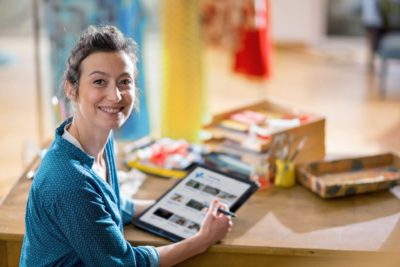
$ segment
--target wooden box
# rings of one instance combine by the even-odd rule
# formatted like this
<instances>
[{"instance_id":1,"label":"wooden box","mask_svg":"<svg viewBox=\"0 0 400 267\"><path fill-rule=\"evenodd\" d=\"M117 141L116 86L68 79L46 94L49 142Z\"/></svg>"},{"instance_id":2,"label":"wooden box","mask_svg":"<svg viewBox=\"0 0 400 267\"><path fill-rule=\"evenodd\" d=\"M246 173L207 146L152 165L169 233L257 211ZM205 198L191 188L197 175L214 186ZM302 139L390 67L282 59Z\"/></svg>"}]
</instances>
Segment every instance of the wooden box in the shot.
<instances>
[{"instance_id":1,"label":"wooden box","mask_svg":"<svg viewBox=\"0 0 400 267\"><path fill-rule=\"evenodd\" d=\"M307 188L324 198L330 198L346 196L363 193L372 192L385 189L400 183L400 160L397 155L389 154L383 154L365 157L351 158L329 161L322 161L299 165L297 171L297 181Z\"/></svg>"},{"instance_id":2,"label":"wooden box","mask_svg":"<svg viewBox=\"0 0 400 267\"><path fill-rule=\"evenodd\" d=\"M275 150L284 149L285 146L288 154L292 154L303 136L307 136L307 140L295 160L296 163L314 161L323 159L325 155L325 119L321 116L305 111L297 110L295 111L291 108L274 100L269 99L249 105L241 107L219 114L213 116L211 122L203 127L203 130L209 133L211 137L205 142L211 144L219 150L225 143L225 148L230 146L232 148L229 152L235 151L241 156L246 155L250 158L258 156L262 154L267 154L271 150L274 143L279 136L285 135L287 140L274 147ZM250 131L241 131L229 130L221 126L221 122L229 119L235 114L248 110L263 114L267 116L278 116L289 118L303 118L299 125L287 127L283 129L271 130L269 136L264 136L256 139L251 135ZM246 158L242 159L246 162Z\"/></svg>"}]
</instances>

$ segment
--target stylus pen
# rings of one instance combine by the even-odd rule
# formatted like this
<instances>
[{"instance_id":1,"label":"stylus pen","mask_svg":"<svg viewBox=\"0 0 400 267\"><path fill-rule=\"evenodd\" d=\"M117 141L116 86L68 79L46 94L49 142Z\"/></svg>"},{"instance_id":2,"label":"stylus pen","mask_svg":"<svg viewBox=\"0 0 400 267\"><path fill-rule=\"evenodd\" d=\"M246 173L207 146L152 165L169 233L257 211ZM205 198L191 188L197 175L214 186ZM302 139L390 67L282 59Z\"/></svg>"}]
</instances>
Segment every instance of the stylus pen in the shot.
<instances>
[{"instance_id":1,"label":"stylus pen","mask_svg":"<svg viewBox=\"0 0 400 267\"><path fill-rule=\"evenodd\" d=\"M236 217L236 214L227 210L220 208L218 208L217 211L228 216L232 217Z\"/></svg>"}]
</instances>

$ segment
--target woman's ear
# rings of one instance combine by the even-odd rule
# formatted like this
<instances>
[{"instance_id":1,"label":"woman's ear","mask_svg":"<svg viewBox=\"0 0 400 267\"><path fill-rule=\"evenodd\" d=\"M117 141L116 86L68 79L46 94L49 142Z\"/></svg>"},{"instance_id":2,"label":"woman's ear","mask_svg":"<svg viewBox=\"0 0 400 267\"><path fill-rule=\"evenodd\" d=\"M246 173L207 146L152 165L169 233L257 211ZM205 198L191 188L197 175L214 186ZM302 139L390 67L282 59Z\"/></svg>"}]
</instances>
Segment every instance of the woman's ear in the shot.
<instances>
[{"instance_id":1,"label":"woman's ear","mask_svg":"<svg viewBox=\"0 0 400 267\"><path fill-rule=\"evenodd\" d=\"M75 101L76 99L76 90L74 86L68 81L65 81L64 86L64 88L65 94L70 101Z\"/></svg>"}]
</instances>

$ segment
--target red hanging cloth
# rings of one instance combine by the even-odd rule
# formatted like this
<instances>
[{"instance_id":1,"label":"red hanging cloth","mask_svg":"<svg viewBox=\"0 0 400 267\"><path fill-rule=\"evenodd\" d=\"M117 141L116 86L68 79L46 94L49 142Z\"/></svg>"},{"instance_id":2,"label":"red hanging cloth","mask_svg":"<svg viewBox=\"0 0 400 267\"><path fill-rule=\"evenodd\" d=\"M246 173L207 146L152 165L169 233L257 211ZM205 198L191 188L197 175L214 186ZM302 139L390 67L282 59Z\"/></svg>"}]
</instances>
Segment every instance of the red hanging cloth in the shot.
<instances>
[{"instance_id":1,"label":"red hanging cloth","mask_svg":"<svg viewBox=\"0 0 400 267\"><path fill-rule=\"evenodd\" d=\"M270 34L271 25L270 24L270 7L269 0L246 0L242 6L242 24L240 28L238 46L235 52L233 68L235 72L258 78L269 78L271 71L271 54L272 46Z\"/></svg>"}]
</instances>

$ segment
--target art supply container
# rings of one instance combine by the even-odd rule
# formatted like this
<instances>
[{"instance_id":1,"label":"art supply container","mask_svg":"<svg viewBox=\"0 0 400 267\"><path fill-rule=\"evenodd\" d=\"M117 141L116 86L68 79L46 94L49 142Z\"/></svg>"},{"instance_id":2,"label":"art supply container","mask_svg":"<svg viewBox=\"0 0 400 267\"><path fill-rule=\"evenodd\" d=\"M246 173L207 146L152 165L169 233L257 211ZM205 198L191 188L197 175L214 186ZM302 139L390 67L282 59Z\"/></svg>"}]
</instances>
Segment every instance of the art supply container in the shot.
<instances>
[{"instance_id":1,"label":"art supply container","mask_svg":"<svg viewBox=\"0 0 400 267\"><path fill-rule=\"evenodd\" d=\"M293 161L292 161L277 159L275 163L276 167L275 182L275 186L288 187L294 186L295 182L295 165Z\"/></svg>"}]
</instances>

